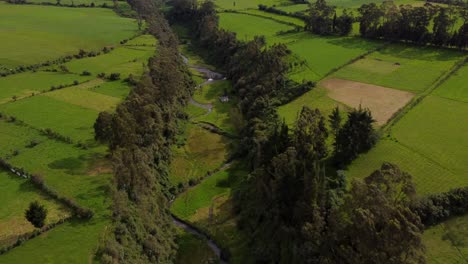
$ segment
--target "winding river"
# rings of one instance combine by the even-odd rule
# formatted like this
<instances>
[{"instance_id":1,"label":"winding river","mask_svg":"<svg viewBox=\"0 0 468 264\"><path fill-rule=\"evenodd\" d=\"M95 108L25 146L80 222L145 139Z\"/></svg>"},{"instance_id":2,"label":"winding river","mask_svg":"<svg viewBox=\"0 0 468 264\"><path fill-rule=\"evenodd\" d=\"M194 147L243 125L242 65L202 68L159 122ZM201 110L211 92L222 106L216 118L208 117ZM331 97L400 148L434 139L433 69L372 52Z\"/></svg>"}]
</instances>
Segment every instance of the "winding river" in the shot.
<instances>
[{"instance_id":1,"label":"winding river","mask_svg":"<svg viewBox=\"0 0 468 264\"><path fill-rule=\"evenodd\" d=\"M226 264L229 262L223 258L222 253L221 247L212 239L205 233L196 227L172 214L172 219L175 225L196 236L204 240L207 244L212 250L219 259L221 264ZM225 79L224 76L220 73L215 72L207 68L199 66L189 65L189 59L182 55L181 55L185 64L186 64L191 68L204 75L206 79L206 81L198 86L198 88L211 83ZM205 109L207 111L206 115L211 113L213 106L210 104L202 104L190 98L190 103L195 106ZM216 171L220 171L226 169L231 163L227 162ZM178 195L180 195L186 192L192 188L196 186L187 189L182 193ZM216 173L215 172L206 176L205 179ZM176 197L171 203L177 198Z\"/></svg>"}]
</instances>

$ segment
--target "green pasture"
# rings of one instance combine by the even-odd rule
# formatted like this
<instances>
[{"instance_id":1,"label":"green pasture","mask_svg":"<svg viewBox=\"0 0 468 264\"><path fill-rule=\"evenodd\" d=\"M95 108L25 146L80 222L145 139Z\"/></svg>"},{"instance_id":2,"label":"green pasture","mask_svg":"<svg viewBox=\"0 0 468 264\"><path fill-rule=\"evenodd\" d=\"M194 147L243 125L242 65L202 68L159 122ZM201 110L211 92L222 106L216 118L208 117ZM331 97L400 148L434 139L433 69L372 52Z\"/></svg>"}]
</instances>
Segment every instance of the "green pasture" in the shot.
<instances>
[{"instance_id":1,"label":"green pasture","mask_svg":"<svg viewBox=\"0 0 468 264\"><path fill-rule=\"evenodd\" d=\"M220 135L210 132L196 125L187 125L186 140L184 145L180 147L174 147L173 151L174 157L171 166L171 173L170 180L173 185L176 185L180 183L186 183L191 179L196 180L205 176L209 171L213 171L220 166L226 161L228 154L228 140Z\"/></svg>"},{"instance_id":2,"label":"green pasture","mask_svg":"<svg viewBox=\"0 0 468 264\"><path fill-rule=\"evenodd\" d=\"M36 128L49 128L57 132L62 135L67 136L78 141L85 141L94 138L94 131L93 126L99 112L82 107L70 104L53 98L48 96L39 95L11 103L0 105L0 112L13 116L22 121Z\"/></svg>"},{"instance_id":3,"label":"green pasture","mask_svg":"<svg viewBox=\"0 0 468 264\"><path fill-rule=\"evenodd\" d=\"M75 5L79 5L83 4L86 5L90 5L94 2L95 6L100 6L104 4L105 4L110 7L114 6L113 1L107 0L60 0L60 3L63 5L70 5L74 4ZM57 0L27 0L27 2L34 3L41 3L45 2L52 3L57 3Z\"/></svg>"},{"instance_id":4,"label":"green pasture","mask_svg":"<svg viewBox=\"0 0 468 264\"><path fill-rule=\"evenodd\" d=\"M93 77L85 76L81 76L72 74L39 71L37 72L28 72L11 75L6 77L0 78L0 104L11 101L13 96L20 98L30 96L34 93L37 94L41 92L50 90L52 86L67 85L73 84L74 81L82 82L88 80Z\"/></svg>"},{"instance_id":5,"label":"green pasture","mask_svg":"<svg viewBox=\"0 0 468 264\"><path fill-rule=\"evenodd\" d=\"M404 116L391 130L390 135L380 140L374 148L354 161L348 169L348 177L365 177L375 170L384 162L392 162L411 174L416 185L417 191L420 195L447 191L452 188L464 186L468 186L468 167L466 161L468 157L468 135L464 132L468 131L468 122L463 121L468 114L468 104L433 96L430 96Z\"/></svg>"},{"instance_id":6,"label":"green pasture","mask_svg":"<svg viewBox=\"0 0 468 264\"><path fill-rule=\"evenodd\" d=\"M289 103L279 107L278 112L280 118L284 119L288 125L293 125L297 119L298 116L303 107L306 106L312 109L318 108L324 116L328 116L333 110L337 106L339 106L341 110L345 110L349 108L341 103L334 100L328 97L326 88L317 87L312 90L306 93L300 97ZM343 115L346 113L342 113Z\"/></svg>"},{"instance_id":7,"label":"green pasture","mask_svg":"<svg viewBox=\"0 0 468 264\"><path fill-rule=\"evenodd\" d=\"M2 194L1 198L0 217L0 247L14 242L17 236L34 230L35 229L33 225L25 219L25 212L28 207L30 202L36 201L45 206L48 211L46 220L46 224L55 222L70 215L68 210L36 189L36 188L30 181L8 172L4 171L0 171L0 191Z\"/></svg>"},{"instance_id":8,"label":"green pasture","mask_svg":"<svg viewBox=\"0 0 468 264\"><path fill-rule=\"evenodd\" d=\"M69 104L100 112L105 111L113 111L117 105L121 100L118 98L111 96L93 92L93 91L81 88L75 87L69 87L71 88L62 89L47 93L44 94L44 95Z\"/></svg>"},{"instance_id":9,"label":"green pasture","mask_svg":"<svg viewBox=\"0 0 468 264\"><path fill-rule=\"evenodd\" d=\"M446 81L439 87L435 90L433 94L446 98L454 100L458 100L463 102L468 103L468 65L465 65L456 72Z\"/></svg>"},{"instance_id":10,"label":"green pasture","mask_svg":"<svg viewBox=\"0 0 468 264\"><path fill-rule=\"evenodd\" d=\"M316 81L322 78L332 70L337 68L347 63L353 59L383 44L381 43L358 38L348 37L322 37L305 32L301 33L291 34L276 37L275 40L281 42L286 43L288 47L299 60L304 60L306 64L305 70L292 74L292 78L299 81L304 80L309 80Z\"/></svg>"},{"instance_id":11,"label":"green pasture","mask_svg":"<svg viewBox=\"0 0 468 264\"><path fill-rule=\"evenodd\" d=\"M0 59L0 64L7 68L38 63L64 56L78 53L79 49L92 50L100 49L105 46L112 45L137 33L137 26L134 20L117 16L112 10L100 8L70 8L30 5L11 5L0 1L0 39L9 41L0 41L0 47L3 55Z\"/></svg>"},{"instance_id":12,"label":"green pasture","mask_svg":"<svg viewBox=\"0 0 468 264\"><path fill-rule=\"evenodd\" d=\"M430 228L426 230L423 235L423 242L426 247L426 256L428 264L438 264L442 263L447 264L457 264L466 263L466 257L468 254L468 215L456 217Z\"/></svg>"},{"instance_id":13,"label":"green pasture","mask_svg":"<svg viewBox=\"0 0 468 264\"><path fill-rule=\"evenodd\" d=\"M158 42L156 38L152 35L146 34L144 34L130 40L125 43L125 46L149 46L156 47Z\"/></svg>"},{"instance_id":14,"label":"green pasture","mask_svg":"<svg viewBox=\"0 0 468 264\"><path fill-rule=\"evenodd\" d=\"M277 32L281 31L285 31L293 29L294 27L277 22L270 19L258 17L256 16L238 13L219 13L219 23L220 27L226 30L236 33L239 40L252 40L256 36L264 36L268 39L275 36Z\"/></svg>"},{"instance_id":15,"label":"green pasture","mask_svg":"<svg viewBox=\"0 0 468 264\"><path fill-rule=\"evenodd\" d=\"M90 88L88 89L93 92L121 99L125 99L128 95L129 94L131 89L127 83L123 81L111 81L107 82L104 82Z\"/></svg>"},{"instance_id":16,"label":"green pasture","mask_svg":"<svg viewBox=\"0 0 468 264\"><path fill-rule=\"evenodd\" d=\"M421 92L427 89L436 82L439 77L450 70L453 65L463 57L462 53L457 51L444 49L438 49L427 47L419 47L400 44L392 44L367 56L363 59L359 60L354 63L343 68L332 75L335 77L379 85L387 87L416 92Z\"/></svg>"},{"instance_id":17,"label":"green pasture","mask_svg":"<svg viewBox=\"0 0 468 264\"><path fill-rule=\"evenodd\" d=\"M219 8L222 9L232 9L236 10L247 9L257 9L259 4L261 4L269 6L275 5L290 4L291 2L287 0L214 0L215 5Z\"/></svg>"},{"instance_id":18,"label":"green pasture","mask_svg":"<svg viewBox=\"0 0 468 264\"><path fill-rule=\"evenodd\" d=\"M253 10L248 10L242 11L242 13L249 14L250 14L263 17L268 18L275 20L284 22L289 24L293 24L297 26L302 28L305 26L305 22L301 19L293 17L275 14L259 10L251 9Z\"/></svg>"},{"instance_id":19,"label":"green pasture","mask_svg":"<svg viewBox=\"0 0 468 264\"><path fill-rule=\"evenodd\" d=\"M215 81L217 82L210 83L195 90L193 95L193 99L198 102L202 104L208 104L213 103L219 100L219 97L224 95L225 92L229 92L231 89L231 85L230 81Z\"/></svg>"},{"instance_id":20,"label":"green pasture","mask_svg":"<svg viewBox=\"0 0 468 264\"><path fill-rule=\"evenodd\" d=\"M41 143L48 139L41 135L36 131L28 128L23 125L16 122L8 122L4 119L0 119L0 157L7 158L11 156L13 152L17 151L21 153L23 149L27 148L27 146L30 146L32 141L34 141L40 144Z\"/></svg>"},{"instance_id":21,"label":"green pasture","mask_svg":"<svg viewBox=\"0 0 468 264\"><path fill-rule=\"evenodd\" d=\"M307 11L309 9L309 5L307 4L295 4L293 5L277 6L276 8L280 10L282 10L290 13L301 12Z\"/></svg>"},{"instance_id":22,"label":"green pasture","mask_svg":"<svg viewBox=\"0 0 468 264\"><path fill-rule=\"evenodd\" d=\"M149 58L155 54L155 47L137 46L129 46L125 47L118 47L106 54L101 54L100 56L84 58L85 59L72 60L64 65L72 72L80 74L84 71L88 71L94 76L100 73L106 73L107 75L111 73L120 73L122 78L126 78L130 74L137 76L141 75Z\"/></svg>"}]
</instances>

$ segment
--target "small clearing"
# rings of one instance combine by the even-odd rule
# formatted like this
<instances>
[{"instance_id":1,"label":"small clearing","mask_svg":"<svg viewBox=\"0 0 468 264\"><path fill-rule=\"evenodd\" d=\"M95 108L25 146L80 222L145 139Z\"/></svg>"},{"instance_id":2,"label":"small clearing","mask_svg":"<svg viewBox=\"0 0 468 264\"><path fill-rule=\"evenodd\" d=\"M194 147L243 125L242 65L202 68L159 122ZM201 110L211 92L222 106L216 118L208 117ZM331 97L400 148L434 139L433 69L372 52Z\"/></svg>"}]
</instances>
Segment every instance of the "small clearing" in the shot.
<instances>
[{"instance_id":1,"label":"small clearing","mask_svg":"<svg viewBox=\"0 0 468 264\"><path fill-rule=\"evenodd\" d=\"M357 108L360 106L370 109L374 118L378 126L385 124L392 116L396 112L407 104L414 95L413 93L401 91L376 85L374 85L358 82L341 79L332 78L321 82L321 86L325 87L329 92L328 96L337 101L339 101L349 106Z\"/></svg>"}]
</instances>

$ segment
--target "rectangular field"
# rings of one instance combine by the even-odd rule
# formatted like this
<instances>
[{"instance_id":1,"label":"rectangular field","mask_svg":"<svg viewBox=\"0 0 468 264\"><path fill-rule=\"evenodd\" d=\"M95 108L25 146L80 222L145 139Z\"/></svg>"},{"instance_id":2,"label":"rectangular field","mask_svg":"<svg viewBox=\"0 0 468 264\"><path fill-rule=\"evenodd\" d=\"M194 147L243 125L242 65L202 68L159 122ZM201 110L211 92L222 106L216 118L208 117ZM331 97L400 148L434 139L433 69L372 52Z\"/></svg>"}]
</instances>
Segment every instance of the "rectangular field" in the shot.
<instances>
[{"instance_id":1,"label":"rectangular field","mask_svg":"<svg viewBox=\"0 0 468 264\"><path fill-rule=\"evenodd\" d=\"M452 188L468 185L468 162L468 151L468 133L468 104L454 101L434 96L430 96L404 116L392 129L390 135L385 137L368 153L361 156L351 164L348 170L348 177L366 177L384 162L388 161L396 164L412 175L419 195L448 191Z\"/></svg>"},{"instance_id":2,"label":"rectangular field","mask_svg":"<svg viewBox=\"0 0 468 264\"><path fill-rule=\"evenodd\" d=\"M356 62L343 68L334 74L334 77L378 85L386 87L410 91L418 93L428 89L440 76L449 71L456 62L463 58L463 54L457 51L442 49L416 47L399 44L392 44L379 51L375 52Z\"/></svg>"},{"instance_id":3,"label":"rectangular field","mask_svg":"<svg viewBox=\"0 0 468 264\"><path fill-rule=\"evenodd\" d=\"M35 64L66 55L76 54L80 49L93 50L117 43L121 40L133 36L137 31L137 26L134 20L117 16L112 10L99 8L68 8L31 5L14 5L0 2L0 39L5 40L0 42L0 49L4 55L0 59L0 65L12 68L21 65Z\"/></svg>"},{"instance_id":4,"label":"rectangular field","mask_svg":"<svg viewBox=\"0 0 468 264\"><path fill-rule=\"evenodd\" d=\"M434 94L442 97L454 100L458 100L463 102L468 103L468 65L465 65L452 75L450 78L434 91Z\"/></svg>"}]
</instances>

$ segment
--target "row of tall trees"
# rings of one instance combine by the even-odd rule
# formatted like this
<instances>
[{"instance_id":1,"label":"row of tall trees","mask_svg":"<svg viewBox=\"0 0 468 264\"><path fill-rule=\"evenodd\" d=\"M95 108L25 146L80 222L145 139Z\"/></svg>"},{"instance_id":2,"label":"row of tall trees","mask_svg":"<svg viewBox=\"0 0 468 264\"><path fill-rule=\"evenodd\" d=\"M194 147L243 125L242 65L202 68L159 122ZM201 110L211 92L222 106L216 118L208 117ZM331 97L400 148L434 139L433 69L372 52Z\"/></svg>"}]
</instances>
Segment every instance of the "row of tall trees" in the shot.
<instances>
[{"instance_id":1,"label":"row of tall trees","mask_svg":"<svg viewBox=\"0 0 468 264\"><path fill-rule=\"evenodd\" d=\"M430 5L430 4L420 7L415 7L408 5L404 5L396 6L393 2L389 1L378 5L374 3L366 4L362 5L358 10L359 14L360 32L361 36L371 38L381 38L391 40L397 40L408 41L423 45L428 44L439 46L450 46L462 49L466 48L468 44L468 13L467 8L443 7ZM457 19L462 21L461 27L456 28Z\"/></svg>"},{"instance_id":2,"label":"row of tall trees","mask_svg":"<svg viewBox=\"0 0 468 264\"><path fill-rule=\"evenodd\" d=\"M153 1L148 0L131 0L129 2L134 10L147 22L149 32L158 39L158 54L149 60L148 70L138 82L125 101L120 104L113 115L101 113L95 125L97 139L109 142L112 153L114 168L113 229L99 251L102 263L169 263L173 260L176 250L176 245L174 241L175 232L168 208L169 196L168 170L171 158L171 146L175 141L179 119L183 114L182 108L187 102L194 86L189 73L178 52L178 40Z\"/></svg>"},{"instance_id":3,"label":"row of tall trees","mask_svg":"<svg viewBox=\"0 0 468 264\"><path fill-rule=\"evenodd\" d=\"M331 131L327 130L327 120L318 109L303 108L292 131L285 123L280 121L276 113L277 97L287 79L287 48L282 45L266 47L264 39L260 36L249 42L238 42L234 33L218 29L218 19L212 2L206 2L199 7L188 4L176 6L171 15L172 20L186 21L197 40L193 44L209 50L214 56L214 62L223 67L232 81L235 91L240 98L240 107L247 123L242 132L242 142L239 152L249 163L251 172L234 195L235 210L239 217L238 227L249 236L249 244L253 258L259 263L420 263L424 261L420 236L422 228L419 218L408 207L412 200L414 190L410 176L391 164L386 164L364 181L354 181L350 191L345 190L345 179L343 174L329 173L326 167L327 157L334 157L343 166L362 152L367 150L374 144L371 114L366 109L357 109L351 112L343 125L340 112L336 109L329 119ZM326 143L329 135L335 136L335 147L333 151L329 150Z\"/></svg>"},{"instance_id":4,"label":"row of tall trees","mask_svg":"<svg viewBox=\"0 0 468 264\"><path fill-rule=\"evenodd\" d=\"M341 15L337 17L336 11L336 7L328 5L325 0L317 0L316 2L310 4L309 14L306 18L306 24L305 29L315 34L324 35L330 35L334 34L341 35L347 35L351 33L354 20L352 13L345 9Z\"/></svg>"}]
</instances>

